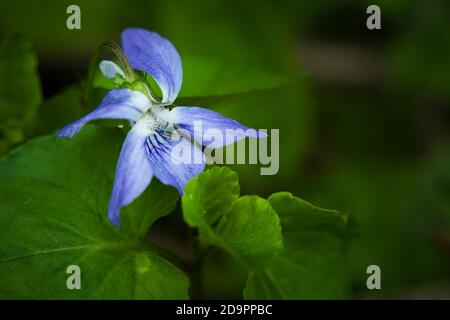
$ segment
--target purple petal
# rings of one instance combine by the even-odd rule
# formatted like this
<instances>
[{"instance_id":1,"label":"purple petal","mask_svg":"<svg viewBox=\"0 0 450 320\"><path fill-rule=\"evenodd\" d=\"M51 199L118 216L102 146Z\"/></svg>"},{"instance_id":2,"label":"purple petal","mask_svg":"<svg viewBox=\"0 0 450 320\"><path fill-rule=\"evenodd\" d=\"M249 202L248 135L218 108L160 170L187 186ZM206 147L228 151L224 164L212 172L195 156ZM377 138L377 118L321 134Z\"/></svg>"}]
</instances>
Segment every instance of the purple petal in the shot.
<instances>
[{"instance_id":1,"label":"purple petal","mask_svg":"<svg viewBox=\"0 0 450 320\"><path fill-rule=\"evenodd\" d=\"M128 134L124 142L119 158L116 169L114 184L109 206L108 215L113 224L119 225L120 221L120 211L122 207L128 205L142 193L148 186L152 178L152 168L148 157L146 145L147 137L147 132L139 127L139 122Z\"/></svg>"},{"instance_id":2,"label":"purple petal","mask_svg":"<svg viewBox=\"0 0 450 320\"><path fill-rule=\"evenodd\" d=\"M225 117L218 113L207 109L196 107L175 107L170 112L163 116L177 125L181 128L187 130L195 141L210 148L219 148L240 140L246 137L259 138L265 138L268 136L265 132L249 128L232 119ZM216 136L220 134L222 138Z\"/></svg>"},{"instance_id":3,"label":"purple petal","mask_svg":"<svg viewBox=\"0 0 450 320\"><path fill-rule=\"evenodd\" d=\"M71 138L78 133L81 128L89 121L99 119L126 119L132 121L137 121L141 116L150 106L150 102L146 96L139 92L126 89L116 89L108 92L98 107L88 114L61 129L57 133L57 137L66 137Z\"/></svg>"},{"instance_id":4,"label":"purple petal","mask_svg":"<svg viewBox=\"0 0 450 320\"><path fill-rule=\"evenodd\" d=\"M180 57L177 51L170 41L162 37L158 34L144 29L136 28L128 28L123 31L121 36L123 49L128 60L133 69L139 70L147 73L151 75L159 85L163 96L161 102L164 104L170 104L175 100L180 90L182 81L182 66Z\"/></svg>"},{"instance_id":5,"label":"purple petal","mask_svg":"<svg viewBox=\"0 0 450 320\"><path fill-rule=\"evenodd\" d=\"M154 174L162 183L170 185L178 189L179 193L182 195L185 184L192 178L204 170L205 164L205 157L201 150L193 143L180 137L174 139L166 133L156 132L147 138L147 146L149 153L150 162L151 162Z\"/></svg>"}]
</instances>

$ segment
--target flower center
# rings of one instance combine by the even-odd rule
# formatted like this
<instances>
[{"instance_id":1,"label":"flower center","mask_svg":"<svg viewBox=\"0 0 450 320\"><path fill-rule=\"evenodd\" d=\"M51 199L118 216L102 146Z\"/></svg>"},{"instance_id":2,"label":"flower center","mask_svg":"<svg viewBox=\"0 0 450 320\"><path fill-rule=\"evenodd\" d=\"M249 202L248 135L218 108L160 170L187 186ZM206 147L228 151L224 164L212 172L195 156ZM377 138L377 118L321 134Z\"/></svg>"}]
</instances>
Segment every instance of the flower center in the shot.
<instances>
[{"instance_id":1,"label":"flower center","mask_svg":"<svg viewBox=\"0 0 450 320\"><path fill-rule=\"evenodd\" d=\"M144 130L146 134L150 135L156 133L163 133L171 135L175 129L173 123L169 121L164 115L170 111L165 109L161 106L153 106L146 112L142 116L134 125L136 128L136 130Z\"/></svg>"}]
</instances>

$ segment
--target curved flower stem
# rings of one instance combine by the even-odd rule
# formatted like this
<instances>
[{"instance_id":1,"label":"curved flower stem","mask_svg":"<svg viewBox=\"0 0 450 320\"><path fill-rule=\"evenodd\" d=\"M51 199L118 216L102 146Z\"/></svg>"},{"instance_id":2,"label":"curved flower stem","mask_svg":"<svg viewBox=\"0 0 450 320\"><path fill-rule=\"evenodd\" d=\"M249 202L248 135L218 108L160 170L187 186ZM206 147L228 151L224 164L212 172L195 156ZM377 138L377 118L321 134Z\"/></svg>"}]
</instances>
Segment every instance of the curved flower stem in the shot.
<instances>
[{"instance_id":1,"label":"curved flower stem","mask_svg":"<svg viewBox=\"0 0 450 320\"><path fill-rule=\"evenodd\" d=\"M106 48L111 50L115 55L118 59L121 65L124 69L124 71L126 75L129 80L134 80L135 78L134 72L129 63L125 55L119 45L112 41L106 41L100 45L100 48Z\"/></svg>"},{"instance_id":2,"label":"curved flower stem","mask_svg":"<svg viewBox=\"0 0 450 320\"><path fill-rule=\"evenodd\" d=\"M125 55L119 45L112 41L106 41L96 48L91 59L88 72L86 84L85 85L83 98L84 100L84 104L86 104L95 79L96 69L102 53L106 49L111 50L118 59L121 65L124 70L126 77L130 80L134 80L135 76L134 72L129 63Z\"/></svg>"}]
</instances>

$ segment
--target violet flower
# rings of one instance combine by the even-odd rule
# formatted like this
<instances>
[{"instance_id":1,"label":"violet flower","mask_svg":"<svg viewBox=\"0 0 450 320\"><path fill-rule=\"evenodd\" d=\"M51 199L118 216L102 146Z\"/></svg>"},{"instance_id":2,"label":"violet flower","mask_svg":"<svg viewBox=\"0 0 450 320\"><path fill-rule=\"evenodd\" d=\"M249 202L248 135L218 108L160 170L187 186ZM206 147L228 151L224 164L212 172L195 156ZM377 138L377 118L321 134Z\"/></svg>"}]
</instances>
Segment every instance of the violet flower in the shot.
<instances>
[{"instance_id":1,"label":"violet flower","mask_svg":"<svg viewBox=\"0 0 450 320\"><path fill-rule=\"evenodd\" d=\"M265 133L252 130L231 119L224 117L213 111L197 107L175 107L171 109L165 107L172 105L180 91L182 80L182 66L180 56L171 42L156 33L137 28L128 28L123 31L121 36L124 54L131 70L128 74L112 61L101 61L100 71L107 77L114 80L119 88L109 91L98 107L88 114L58 131L57 136L73 138L88 121L99 119L128 119L132 127L125 139L117 164L113 189L109 204L108 215L113 224L120 225L120 208L129 204L147 188L154 175L163 183L174 186L182 196L184 187L188 180L203 171L205 166L205 157L202 151L196 144L216 148L225 146L225 141L210 141L196 134L194 122L201 122L203 130L214 129L219 130L225 137L227 129L239 129L232 142L248 137L266 137ZM190 151L196 161L174 163L171 155L175 147ZM157 99L146 77L151 76L160 88L162 98ZM182 134L177 134L177 130L183 130L193 136L194 144Z\"/></svg>"}]
</instances>

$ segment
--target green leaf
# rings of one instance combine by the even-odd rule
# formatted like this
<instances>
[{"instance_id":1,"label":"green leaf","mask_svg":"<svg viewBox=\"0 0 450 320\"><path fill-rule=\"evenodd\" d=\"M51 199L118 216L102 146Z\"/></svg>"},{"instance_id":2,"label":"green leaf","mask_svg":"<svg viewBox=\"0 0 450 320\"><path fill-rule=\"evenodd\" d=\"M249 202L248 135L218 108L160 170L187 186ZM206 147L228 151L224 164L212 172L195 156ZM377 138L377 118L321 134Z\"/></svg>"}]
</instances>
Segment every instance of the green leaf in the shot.
<instances>
[{"instance_id":1,"label":"green leaf","mask_svg":"<svg viewBox=\"0 0 450 320\"><path fill-rule=\"evenodd\" d=\"M5 137L0 146L0 153L7 151L10 147L19 143L30 133L36 113L37 108L41 101L41 94L40 83L37 71L37 59L30 42L19 36L14 36L3 42L0 46L0 132Z\"/></svg>"},{"instance_id":2,"label":"green leaf","mask_svg":"<svg viewBox=\"0 0 450 320\"><path fill-rule=\"evenodd\" d=\"M229 169L225 167L211 169L200 174L188 183L182 200L184 217L190 226L198 227L203 241L224 249L247 269L249 276L244 293L246 299L281 299L342 298L347 294L349 282L345 275L345 250L350 233L346 216L337 211L318 208L286 192L273 194L268 200L255 196L244 196L238 199L239 187L236 175Z\"/></svg>"},{"instance_id":3,"label":"green leaf","mask_svg":"<svg viewBox=\"0 0 450 320\"><path fill-rule=\"evenodd\" d=\"M215 167L202 173L195 178L190 180L187 184L184 190L184 195L182 199L183 212L183 216L188 225L192 227L196 227L200 228L200 232L208 235L214 238L211 226L215 225L220 218L226 213L234 202L239 198L240 188L238 182L238 178L236 173L226 167Z\"/></svg>"},{"instance_id":4,"label":"green leaf","mask_svg":"<svg viewBox=\"0 0 450 320\"><path fill-rule=\"evenodd\" d=\"M280 217L283 233L284 248L282 252L269 261L266 265L254 270L250 273L244 293L245 299L313 299L342 298L346 296L348 288L348 280L345 275L345 266L344 253L348 231L346 227L346 217L337 211L320 209L286 192L282 192L271 195L268 200Z\"/></svg>"},{"instance_id":5,"label":"green leaf","mask_svg":"<svg viewBox=\"0 0 450 320\"><path fill-rule=\"evenodd\" d=\"M112 185L115 164L122 144L123 134L117 129L86 126L73 140L57 139L53 136L42 137L29 142L9 154L7 158L0 161L0 267L0 298L81 299L87 298L106 299L174 299L187 298L188 280L176 267L156 254L143 238L151 223L174 208L178 195L176 191L154 179L147 190L137 200L122 210L122 225L120 229L113 226L107 218L107 207ZM66 267L77 264L81 270L81 290L68 290L66 286Z\"/></svg>"},{"instance_id":6,"label":"green leaf","mask_svg":"<svg viewBox=\"0 0 450 320\"><path fill-rule=\"evenodd\" d=\"M188 183L182 200L184 217L190 226L198 227L204 242L224 249L247 269L249 276L244 293L246 299L293 299L316 298L340 298L346 296L349 282L345 275L345 249L350 235L346 216L337 211L321 209L288 193L284 192L274 194L266 200L256 196L244 196L236 200L239 188L236 176L230 169L225 167L211 169L200 174Z\"/></svg>"},{"instance_id":7,"label":"green leaf","mask_svg":"<svg viewBox=\"0 0 450 320\"><path fill-rule=\"evenodd\" d=\"M250 268L263 262L282 248L281 232L279 218L270 205L268 201L257 196L246 196L239 198L239 187L236 174L230 169L226 167L216 167L200 174L187 183L182 201L184 219L190 226L199 228L203 241L220 247L228 252L246 266Z\"/></svg>"},{"instance_id":8,"label":"green leaf","mask_svg":"<svg viewBox=\"0 0 450 320\"><path fill-rule=\"evenodd\" d=\"M243 196L233 204L229 211L222 217L216 229L218 237L217 245L228 251L238 260L242 262L249 268L257 268L268 261L274 255L283 248L283 243L281 233L280 220L268 201L257 196Z\"/></svg>"},{"instance_id":9,"label":"green leaf","mask_svg":"<svg viewBox=\"0 0 450 320\"><path fill-rule=\"evenodd\" d=\"M231 61L200 57L188 56L183 58L183 84L179 98L222 96L266 90L293 85L305 76L298 74L287 74L271 72L264 69L237 61Z\"/></svg>"}]
</instances>

